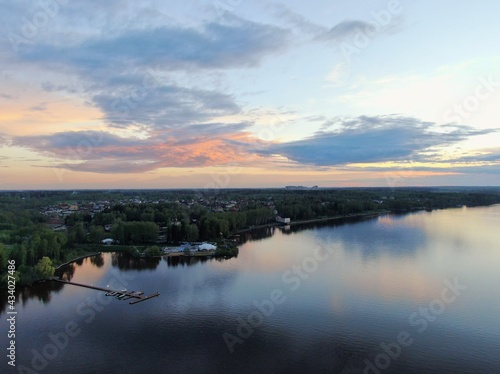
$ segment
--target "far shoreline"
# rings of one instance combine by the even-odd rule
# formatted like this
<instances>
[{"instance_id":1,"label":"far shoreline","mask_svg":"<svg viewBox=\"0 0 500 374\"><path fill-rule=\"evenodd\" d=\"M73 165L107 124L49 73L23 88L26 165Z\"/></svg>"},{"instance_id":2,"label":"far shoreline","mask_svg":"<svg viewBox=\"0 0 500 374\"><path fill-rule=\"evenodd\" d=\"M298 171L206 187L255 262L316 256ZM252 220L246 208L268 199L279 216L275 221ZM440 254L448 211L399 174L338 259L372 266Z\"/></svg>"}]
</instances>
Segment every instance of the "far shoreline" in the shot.
<instances>
[{"instance_id":1,"label":"far shoreline","mask_svg":"<svg viewBox=\"0 0 500 374\"><path fill-rule=\"evenodd\" d=\"M262 225L254 226L250 228L241 229L229 235L229 237L243 233L251 232L251 231L264 228L273 227L296 226L319 223L354 218L377 217L385 214L396 213L395 211L385 210L383 211L375 211L351 214L347 215L339 215L335 216L318 218L306 220L293 221L288 224L285 224L277 222L273 222ZM112 246L107 246L104 251L83 255L68 261L58 266L55 271L59 270L63 267L80 260L83 259L96 256L104 252L127 252L117 249L112 251ZM150 258L177 257L201 257L205 258L213 256L213 254L201 254L190 256L186 256L182 253L171 253L169 254L165 254L149 257ZM138 257L132 256L136 258L146 258L144 257ZM404 212L409 214L410 211Z\"/></svg>"},{"instance_id":2,"label":"far shoreline","mask_svg":"<svg viewBox=\"0 0 500 374\"><path fill-rule=\"evenodd\" d=\"M274 222L243 229L238 230L234 233L228 237L242 233L251 232L252 230L270 227L274 227L297 226L304 225L313 223L317 223L353 218L371 217L375 217L386 214L395 213L395 211L386 210L382 211L374 211L344 215L339 215L335 216L318 218L306 220L292 221L288 224L284 224L279 222ZM407 213L411 211L405 212Z\"/></svg>"},{"instance_id":3,"label":"far shoreline","mask_svg":"<svg viewBox=\"0 0 500 374\"><path fill-rule=\"evenodd\" d=\"M318 223L354 218L361 218L376 217L387 214L402 213L409 213L419 211L427 210L425 207L420 209L414 209L400 212L391 210L375 211L365 212L352 214L318 218L306 220L293 221L288 224L284 224L279 222L272 222L265 224L242 229L236 231L228 236L228 238L243 233L251 232L251 231L264 228L274 227L297 226ZM58 266L55 271L59 270L63 267L83 259L93 257L103 253L118 252L124 252L128 253L135 258L146 258L144 257L135 257L126 251L115 249L117 250L112 250L111 246L107 246L107 250L103 250L99 252L83 255L68 261ZM190 258L195 257L202 258L212 257L213 253L204 253L191 256L187 256L182 253L172 253L168 254L164 254L156 256L148 257L149 258L178 257L185 257ZM42 282L47 280L41 280L37 282ZM450 209L453 207L445 208L446 209Z\"/></svg>"}]
</instances>

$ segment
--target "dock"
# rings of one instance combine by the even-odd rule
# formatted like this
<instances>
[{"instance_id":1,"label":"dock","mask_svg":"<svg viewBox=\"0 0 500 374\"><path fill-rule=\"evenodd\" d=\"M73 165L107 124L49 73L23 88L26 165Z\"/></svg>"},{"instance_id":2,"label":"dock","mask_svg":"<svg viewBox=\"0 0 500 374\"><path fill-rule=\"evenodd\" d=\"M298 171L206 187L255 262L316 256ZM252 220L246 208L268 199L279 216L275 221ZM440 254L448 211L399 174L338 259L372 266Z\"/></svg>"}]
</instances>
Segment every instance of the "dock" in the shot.
<instances>
[{"instance_id":1,"label":"dock","mask_svg":"<svg viewBox=\"0 0 500 374\"><path fill-rule=\"evenodd\" d=\"M67 281L62 280L56 277L52 277L50 280L65 284L68 284L81 287L92 289L100 291L105 292L107 296L114 296L122 300L137 299L129 302L132 305L158 296L161 294L158 292L148 296L143 296L144 292L137 291L115 290L79 283Z\"/></svg>"},{"instance_id":2,"label":"dock","mask_svg":"<svg viewBox=\"0 0 500 374\"><path fill-rule=\"evenodd\" d=\"M135 304L140 302L145 301L152 298L160 296L159 295L158 291L156 294L153 294L149 296L143 297L139 297L138 300L131 301L129 304Z\"/></svg>"}]
</instances>

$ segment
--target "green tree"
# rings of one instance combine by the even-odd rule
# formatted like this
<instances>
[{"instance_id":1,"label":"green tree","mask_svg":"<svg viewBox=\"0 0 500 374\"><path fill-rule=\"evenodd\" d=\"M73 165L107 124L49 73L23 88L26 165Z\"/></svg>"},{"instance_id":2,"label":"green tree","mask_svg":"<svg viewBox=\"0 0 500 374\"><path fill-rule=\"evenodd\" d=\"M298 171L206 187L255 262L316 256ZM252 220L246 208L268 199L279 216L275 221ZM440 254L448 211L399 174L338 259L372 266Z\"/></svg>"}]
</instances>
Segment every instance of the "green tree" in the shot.
<instances>
[{"instance_id":1,"label":"green tree","mask_svg":"<svg viewBox=\"0 0 500 374\"><path fill-rule=\"evenodd\" d=\"M94 243L97 243L101 241L106 235L104 229L100 226L91 226L89 230L89 240Z\"/></svg>"},{"instance_id":2,"label":"green tree","mask_svg":"<svg viewBox=\"0 0 500 374\"><path fill-rule=\"evenodd\" d=\"M189 241L197 241L199 238L199 230L197 226L193 224L191 224L187 226L186 231L186 240Z\"/></svg>"},{"instance_id":3,"label":"green tree","mask_svg":"<svg viewBox=\"0 0 500 374\"><path fill-rule=\"evenodd\" d=\"M160 251L159 247L155 246L150 246L145 249L144 252L146 256L146 257L150 257L157 256L161 255L161 251Z\"/></svg>"},{"instance_id":4,"label":"green tree","mask_svg":"<svg viewBox=\"0 0 500 374\"><path fill-rule=\"evenodd\" d=\"M8 258L7 251L3 244L0 243L0 274L6 271L7 269L7 262Z\"/></svg>"},{"instance_id":5,"label":"green tree","mask_svg":"<svg viewBox=\"0 0 500 374\"><path fill-rule=\"evenodd\" d=\"M35 271L36 271L38 276L42 279L46 279L54 275L55 269L52 265L52 260L48 257L44 256L43 258L39 260L39 261L35 267Z\"/></svg>"},{"instance_id":6,"label":"green tree","mask_svg":"<svg viewBox=\"0 0 500 374\"><path fill-rule=\"evenodd\" d=\"M87 239L83 223L79 222L81 223L78 223L74 226L68 229L68 246L74 246L74 244L78 244L85 243Z\"/></svg>"},{"instance_id":7,"label":"green tree","mask_svg":"<svg viewBox=\"0 0 500 374\"><path fill-rule=\"evenodd\" d=\"M113 226L112 231L112 235L113 239L117 240L120 244L124 244L125 242L125 231L124 224L123 222L119 222L118 225Z\"/></svg>"}]
</instances>

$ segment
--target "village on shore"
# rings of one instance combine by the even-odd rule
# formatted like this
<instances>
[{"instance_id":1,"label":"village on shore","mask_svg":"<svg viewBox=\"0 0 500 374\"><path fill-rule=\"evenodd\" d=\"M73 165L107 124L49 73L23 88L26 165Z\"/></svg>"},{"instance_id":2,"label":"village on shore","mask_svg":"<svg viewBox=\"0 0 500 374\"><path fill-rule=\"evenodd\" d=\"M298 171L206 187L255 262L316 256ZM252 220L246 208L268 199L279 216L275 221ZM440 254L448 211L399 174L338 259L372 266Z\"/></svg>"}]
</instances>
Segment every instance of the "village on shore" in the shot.
<instances>
[{"instance_id":1,"label":"village on shore","mask_svg":"<svg viewBox=\"0 0 500 374\"><path fill-rule=\"evenodd\" d=\"M11 257L18 265L18 284L30 284L51 275L56 267L73 259L98 252L127 252L136 257L181 256L199 256L232 257L238 255L238 241L233 237L246 231L275 226L283 227L355 217L365 217L393 212L398 214L412 211L492 205L500 203L500 189L487 187L337 188L289 186L279 189L133 190L93 191L5 191L0 194L0 209L2 218L0 226L0 262Z\"/></svg>"}]
</instances>

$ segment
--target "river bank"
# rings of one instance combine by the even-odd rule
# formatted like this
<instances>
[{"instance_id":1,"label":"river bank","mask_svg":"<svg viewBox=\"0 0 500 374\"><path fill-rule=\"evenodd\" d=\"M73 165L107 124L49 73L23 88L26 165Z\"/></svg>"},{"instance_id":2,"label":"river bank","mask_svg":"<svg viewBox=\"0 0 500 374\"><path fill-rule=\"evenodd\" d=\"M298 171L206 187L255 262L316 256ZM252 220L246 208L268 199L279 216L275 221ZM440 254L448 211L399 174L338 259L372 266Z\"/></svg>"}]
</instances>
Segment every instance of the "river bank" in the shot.
<instances>
[{"instance_id":1,"label":"river bank","mask_svg":"<svg viewBox=\"0 0 500 374\"><path fill-rule=\"evenodd\" d=\"M352 214L346 215L341 215L329 217L317 218L318 219L305 220L290 222L290 226L306 224L314 223L318 223L337 220L349 218L364 218L380 216L380 215L392 213L390 210L385 210L383 211L375 211Z\"/></svg>"},{"instance_id":2,"label":"river bank","mask_svg":"<svg viewBox=\"0 0 500 374\"><path fill-rule=\"evenodd\" d=\"M69 265L74 262L90 257L93 257L98 255L102 253L98 252L97 252L95 253L87 254L70 260L62 264L55 268L55 272L56 271L65 266Z\"/></svg>"},{"instance_id":3,"label":"river bank","mask_svg":"<svg viewBox=\"0 0 500 374\"><path fill-rule=\"evenodd\" d=\"M338 220L344 219L355 218L365 218L379 216L385 214L393 213L389 210L384 210L382 211L373 211L353 214L345 215L341 215L326 217L317 218L306 220L292 221L288 224L284 224L279 222L273 222L265 224L238 230L231 235L236 235L242 233L249 232L256 229L271 227L295 226L308 224L319 223Z\"/></svg>"},{"instance_id":4,"label":"river bank","mask_svg":"<svg viewBox=\"0 0 500 374\"><path fill-rule=\"evenodd\" d=\"M293 221L289 223L289 226L296 226L328 222L339 220L355 218L364 218L375 217L395 212L388 210L383 210L379 211L371 211L345 215L340 215L328 217L324 217L306 220ZM103 247L101 252L82 255L66 262L60 265L55 269L56 271L63 267L79 260L98 255L102 252L127 252L132 256L138 258L142 258L139 254L139 248L146 248L146 246L107 245ZM217 257L215 253L207 252L197 252L188 256L181 252L177 252L148 257L151 258L174 257ZM229 236L230 237L241 233L250 232L257 229L273 227L282 227L287 226L282 223L276 222L271 222L271 223L260 225L238 230Z\"/></svg>"}]
</instances>

